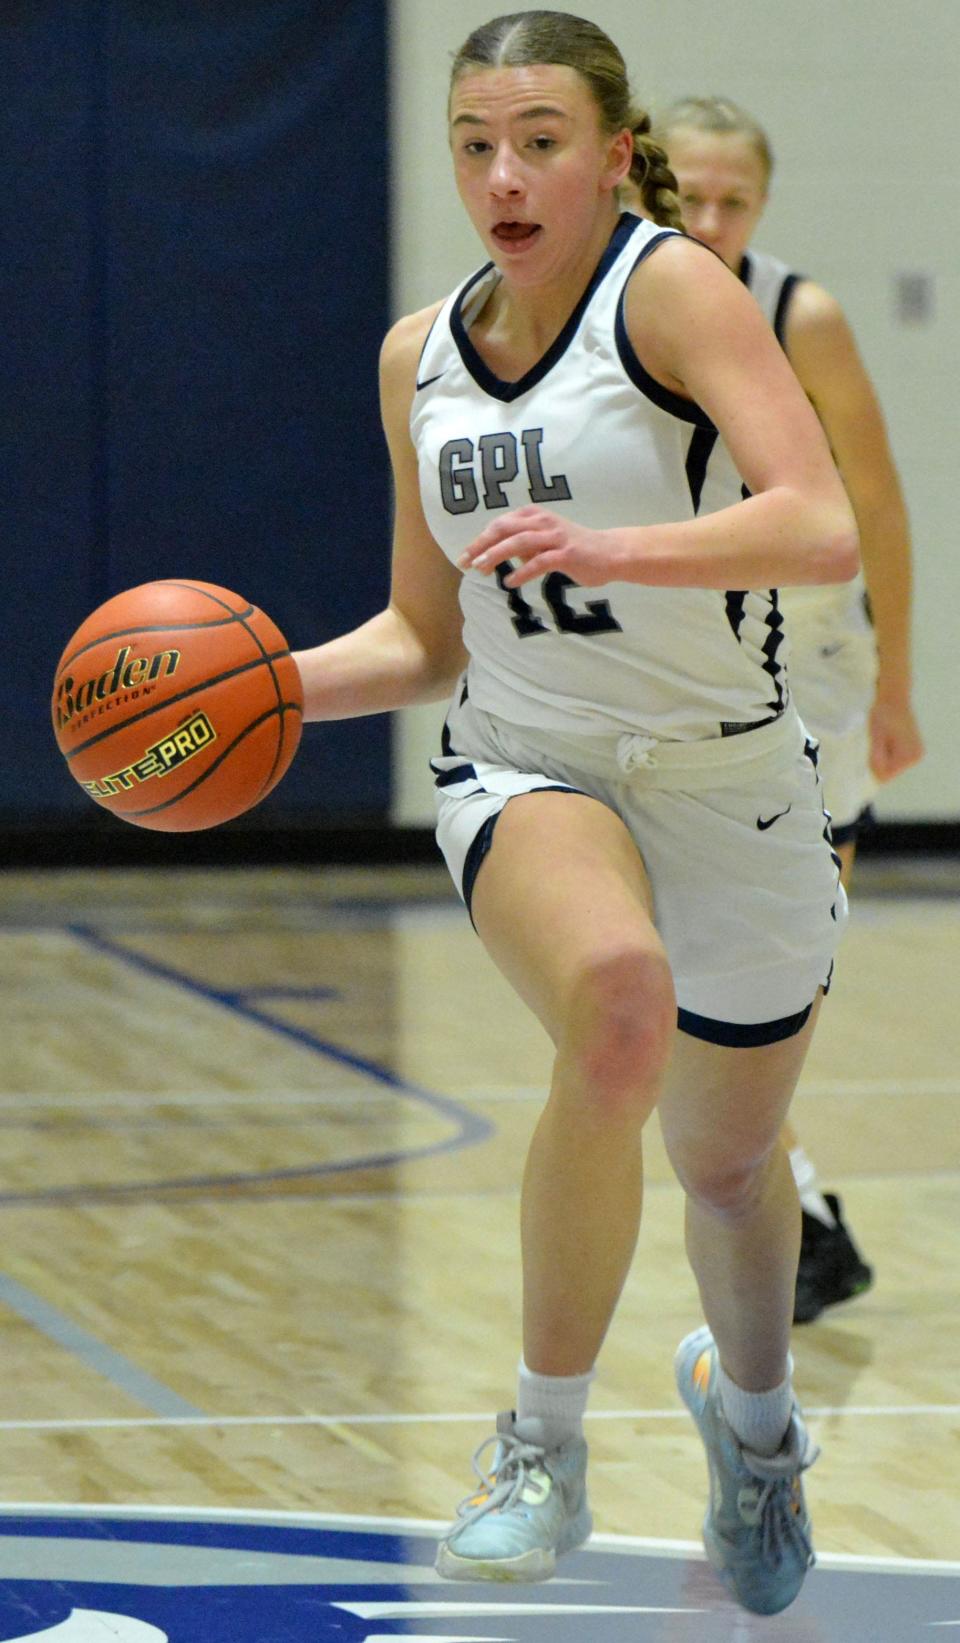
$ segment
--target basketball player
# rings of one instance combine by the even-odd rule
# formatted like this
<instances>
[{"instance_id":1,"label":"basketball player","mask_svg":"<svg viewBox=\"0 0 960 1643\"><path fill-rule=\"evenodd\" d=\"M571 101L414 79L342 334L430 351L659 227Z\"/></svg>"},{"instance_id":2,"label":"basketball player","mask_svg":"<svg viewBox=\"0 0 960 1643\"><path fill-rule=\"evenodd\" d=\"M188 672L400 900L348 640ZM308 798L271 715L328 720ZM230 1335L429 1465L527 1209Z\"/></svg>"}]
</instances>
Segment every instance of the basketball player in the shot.
<instances>
[{"instance_id":1,"label":"basketball player","mask_svg":"<svg viewBox=\"0 0 960 1643\"><path fill-rule=\"evenodd\" d=\"M792 1392L788 1351L800 1227L799 1201L780 1133L847 908L826 829L816 757L787 696L775 586L847 580L858 568L855 521L819 423L756 304L720 260L680 232L673 177L630 97L621 53L592 22L539 10L497 19L472 33L453 64L448 126L458 190L490 260L445 301L397 323L382 350L382 397L397 499L391 603L356 631L298 656L310 720L388 710L454 690L436 770L439 842L483 943L555 1043L552 1085L527 1156L522 1192L523 1347L516 1412L499 1417L491 1462L438 1550L440 1573L455 1579L541 1579L591 1531L582 1422L594 1367L634 1253L641 1205L641 1130L655 1103L687 1204L687 1245L707 1321L679 1345L676 1380L707 1448L712 1485L704 1539L719 1574L747 1609L776 1613L794 1598L813 1556L801 1477L816 1455ZM649 221L620 211L618 188L631 175L641 188Z\"/></svg>"},{"instance_id":2,"label":"basketball player","mask_svg":"<svg viewBox=\"0 0 960 1643\"><path fill-rule=\"evenodd\" d=\"M843 884L849 889L858 832L875 788L916 763L924 750L911 705L910 625L911 553L907 516L878 401L841 308L829 294L773 257L748 247L767 200L773 161L768 137L756 120L725 98L680 99L658 121L658 132L676 176L683 219L688 232L712 248L752 291L782 344L823 425L856 514L865 576L841 585L785 589L782 601L790 643L789 682L803 721L820 744L821 768L834 845L843 862ZM849 1299L869 1287L873 1275L848 1232L837 1196L821 1193L814 1165L790 1125L784 1131L804 1213L793 1321L810 1323L828 1306Z\"/></svg>"}]
</instances>

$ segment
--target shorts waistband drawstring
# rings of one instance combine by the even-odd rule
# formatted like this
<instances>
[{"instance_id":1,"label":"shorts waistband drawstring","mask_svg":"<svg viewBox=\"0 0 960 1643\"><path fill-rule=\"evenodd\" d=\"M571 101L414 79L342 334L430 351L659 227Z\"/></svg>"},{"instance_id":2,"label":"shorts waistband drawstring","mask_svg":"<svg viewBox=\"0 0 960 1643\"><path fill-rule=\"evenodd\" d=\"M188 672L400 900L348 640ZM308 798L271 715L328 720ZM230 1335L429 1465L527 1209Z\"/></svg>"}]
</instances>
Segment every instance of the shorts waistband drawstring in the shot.
<instances>
[{"instance_id":1,"label":"shorts waistband drawstring","mask_svg":"<svg viewBox=\"0 0 960 1643\"><path fill-rule=\"evenodd\" d=\"M462 758L502 764L520 772L534 772L575 783L577 772L642 789L704 790L733 787L772 777L791 766L803 750L806 732L792 702L780 714L744 732L697 741L666 740L638 731L592 735L569 734L512 724L470 700L453 706L450 716L451 735Z\"/></svg>"},{"instance_id":2,"label":"shorts waistband drawstring","mask_svg":"<svg viewBox=\"0 0 960 1643\"><path fill-rule=\"evenodd\" d=\"M656 738L635 734L626 733L618 739L616 750L617 766L627 776L639 768L655 768L657 763L654 752L659 744Z\"/></svg>"}]
</instances>

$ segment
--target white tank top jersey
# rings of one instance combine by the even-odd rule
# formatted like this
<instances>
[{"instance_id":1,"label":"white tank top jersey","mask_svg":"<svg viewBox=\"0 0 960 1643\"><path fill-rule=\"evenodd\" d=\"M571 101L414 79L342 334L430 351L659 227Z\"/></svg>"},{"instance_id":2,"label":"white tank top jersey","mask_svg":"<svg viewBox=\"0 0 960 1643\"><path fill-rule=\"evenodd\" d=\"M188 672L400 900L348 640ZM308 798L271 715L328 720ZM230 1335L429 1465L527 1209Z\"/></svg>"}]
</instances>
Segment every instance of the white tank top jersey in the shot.
<instances>
[{"instance_id":1,"label":"white tank top jersey","mask_svg":"<svg viewBox=\"0 0 960 1643\"><path fill-rule=\"evenodd\" d=\"M421 355L410 421L426 522L452 562L497 514L534 502L594 529L681 521L739 500L741 484L712 424L699 407L663 388L647 374L631 349L623 318L624 292L632 270L675 232L624 212L587 290L560 335L539 362L515 383L501 380L488 368L470 341L470 327L500 276L489 262L448 298L434 323ZM783 714L788 700L782 618L776 592L649 587L622 581L584 590L556 572L516 590L504 589L500 576L465 572L461 585L470 698L477 706L516 724L573 732L629 732L670 740L705 740L746 731Z\"/></svg>"},{"instance_id":2,"label":"white tank top jersey","mask_svg":"<svg viewBox=\"0 0 960 1643\"><path fill-rule=\"evenodd\" d=\"M792 644L808 649L823 637L828 644L834 637L834 631L850 628L857 632L869 632L870 624L866 611L865 586L861 574L850 582L823 586L792 587L780 590L781 603ZM790 303L796 288L806 278L772 255L750 249L743 258L739 272L741 280L751 291L786 352L786 329ZM824 637L821 626L828 625L830 630Z\"/></svg>"}]
</instances>

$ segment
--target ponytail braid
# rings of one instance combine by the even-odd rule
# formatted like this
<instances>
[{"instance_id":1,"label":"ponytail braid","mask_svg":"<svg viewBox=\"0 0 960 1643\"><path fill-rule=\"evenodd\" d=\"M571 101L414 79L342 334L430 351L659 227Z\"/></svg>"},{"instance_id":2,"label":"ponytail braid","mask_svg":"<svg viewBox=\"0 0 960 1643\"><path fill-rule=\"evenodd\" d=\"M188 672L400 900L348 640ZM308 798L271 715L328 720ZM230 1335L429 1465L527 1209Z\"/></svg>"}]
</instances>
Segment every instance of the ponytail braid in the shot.
<instances>
[{"instance_id":1,"label":"ponytail braid","mask_svg":"<svg viewBox=\"0 0 960 1643\"><path fill-rule=\"evenodd\" d=\"M669 164L667 153L657 140L651 136L651 119L648 113L643 113L633 119L634 156L629 175L631 183L640 196L645 214L658 224L681 229L683 225L677 191L677 180Z\"/></svg>"}]
</instances>

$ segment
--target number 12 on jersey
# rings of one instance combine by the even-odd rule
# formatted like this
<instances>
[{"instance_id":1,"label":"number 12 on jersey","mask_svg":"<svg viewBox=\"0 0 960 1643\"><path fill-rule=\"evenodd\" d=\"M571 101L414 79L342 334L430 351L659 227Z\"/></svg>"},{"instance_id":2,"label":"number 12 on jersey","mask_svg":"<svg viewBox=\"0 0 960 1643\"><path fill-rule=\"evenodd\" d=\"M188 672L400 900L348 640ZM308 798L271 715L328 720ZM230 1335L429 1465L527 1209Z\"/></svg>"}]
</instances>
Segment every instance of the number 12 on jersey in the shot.
<instances>
[{"instance_id":1,"label":"number 12 on jersey","mask_svg":"<svg viewBox=\"0 0 960 1643\"><path fill-rule=\"evenodd\" d=\"M585 611L577 611L567 601L567 589L579 587L572 578L563 573L554 571L544 577L542 585L543 596L551 614L556 632L585 635L622 631L621 624L614 618L607 600L587 600ZM519 637L525 637L550 631L518 590L506 587L506 578L514 568L508 559L495 566L497 582L506 595L513 625Z\"/></svg>"}]
</instances>

